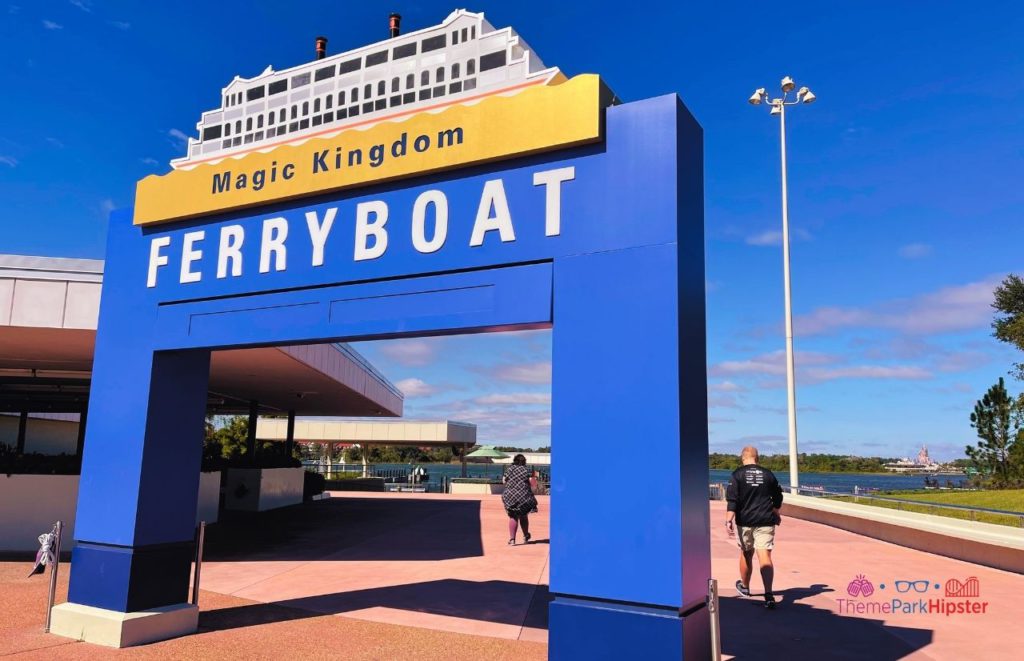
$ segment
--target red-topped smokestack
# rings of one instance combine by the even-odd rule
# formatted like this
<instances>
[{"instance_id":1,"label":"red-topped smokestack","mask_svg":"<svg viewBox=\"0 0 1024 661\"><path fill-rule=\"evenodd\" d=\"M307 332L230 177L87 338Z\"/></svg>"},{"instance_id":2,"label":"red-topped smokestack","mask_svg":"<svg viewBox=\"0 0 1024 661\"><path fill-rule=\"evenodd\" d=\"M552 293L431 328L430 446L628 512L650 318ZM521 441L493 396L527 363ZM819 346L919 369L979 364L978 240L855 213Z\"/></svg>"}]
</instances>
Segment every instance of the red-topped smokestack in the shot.
<instances>
[{"instance_id":1,"label":"red-topped smokestack","mask_svg":"<svg viewBox=\"0 0 1024 661\"><path fill-rule=\"evenodd\" d=\"M397 13L391 13L389 16L389 23L390 37L394 38L400 35L400 29L401 15Z\"/></svg>"},{"instance_id":2,"label":"red-topped smokestack","mask_svg":"<svg viewBox=\"0 0 1024 661\"><path fill-rule=\"evenodd\" d=\"M315 38L316 60L325 59L327 52L327 45L328 39L323 36L319 36Z\"/></svg>"}]
</instances>

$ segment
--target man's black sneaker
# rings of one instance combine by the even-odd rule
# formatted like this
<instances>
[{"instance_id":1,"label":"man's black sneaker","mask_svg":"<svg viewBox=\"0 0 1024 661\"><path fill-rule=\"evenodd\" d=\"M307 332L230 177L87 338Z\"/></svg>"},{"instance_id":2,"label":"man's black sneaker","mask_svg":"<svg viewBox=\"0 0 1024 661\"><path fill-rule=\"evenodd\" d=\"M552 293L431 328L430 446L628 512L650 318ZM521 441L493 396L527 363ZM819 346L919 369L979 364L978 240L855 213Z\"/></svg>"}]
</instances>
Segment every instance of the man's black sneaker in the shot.
<instances>
[{"instance_id":1,"label":"man's black sneaker","mask_svg":"<svg viewBox=\"0 0 1024 661\"><path fill-rule=\"evenodd\" d=\"M739 594L744 597L750 597L751 593L749 587L743 585L741 581L737 580L735 584L736 589Z\"/></svg>"},{"instance_id":2,"label":"man's black sneaker","mask_svg":"<svg viewBox=\"0 0 1024 661\"><path fill-rule=\"evenodd\" d=\"M765 602L765 608L771 610L775 608L776 604L775 597L771 594L764 594Z\"/></svg>"}]
</instances>

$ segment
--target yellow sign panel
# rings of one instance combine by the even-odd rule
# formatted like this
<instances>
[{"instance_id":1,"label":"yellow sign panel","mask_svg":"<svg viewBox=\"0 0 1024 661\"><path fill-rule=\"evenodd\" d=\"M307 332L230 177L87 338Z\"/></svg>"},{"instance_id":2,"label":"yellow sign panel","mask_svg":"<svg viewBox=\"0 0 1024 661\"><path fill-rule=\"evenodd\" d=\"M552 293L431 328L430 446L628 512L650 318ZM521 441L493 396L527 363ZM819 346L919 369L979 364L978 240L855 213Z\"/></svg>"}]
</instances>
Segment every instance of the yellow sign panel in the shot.
<instances>
[{"instance_id":1,"label":"yellow sign panel","mask_svg":"<svg viewBox=\"0 0 1024 661\"><path fill-rule=\"evenodd\" d=\"M134 224L141 225L188 218L475 164L600 140L601 110L607 100L597 75L582 75L557 85L532 87L512 96L490 96L472 105L455 105L437 112L421 111L403 120L384 121L363 130L354 128L326 137L313 137L298 145L282 145L265 152L254 151L241 156L145 178L137 183Z\"/></svg>"}]
</instances>

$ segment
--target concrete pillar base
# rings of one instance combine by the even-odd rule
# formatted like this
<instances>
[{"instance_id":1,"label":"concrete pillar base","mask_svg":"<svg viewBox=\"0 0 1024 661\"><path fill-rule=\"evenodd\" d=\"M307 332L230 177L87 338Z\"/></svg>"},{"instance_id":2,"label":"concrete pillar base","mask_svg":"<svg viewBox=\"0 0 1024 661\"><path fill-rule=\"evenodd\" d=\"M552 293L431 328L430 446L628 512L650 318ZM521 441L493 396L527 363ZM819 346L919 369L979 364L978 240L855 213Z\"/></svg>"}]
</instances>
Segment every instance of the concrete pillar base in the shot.
<instances>
[{"instance_id":1,"label":"concrete pillar base","mask_svg":"<svg viewBox=\"0 0 1024 661\"><path fill-rule=\"evenodd\" d=\"M125 613L68 602L55 606L52 612L50 633L104 646L120 648L144 644L197 632L198 624L198 607L190 604L179 604L142 611Z\"/></svg>"}]
</instances>

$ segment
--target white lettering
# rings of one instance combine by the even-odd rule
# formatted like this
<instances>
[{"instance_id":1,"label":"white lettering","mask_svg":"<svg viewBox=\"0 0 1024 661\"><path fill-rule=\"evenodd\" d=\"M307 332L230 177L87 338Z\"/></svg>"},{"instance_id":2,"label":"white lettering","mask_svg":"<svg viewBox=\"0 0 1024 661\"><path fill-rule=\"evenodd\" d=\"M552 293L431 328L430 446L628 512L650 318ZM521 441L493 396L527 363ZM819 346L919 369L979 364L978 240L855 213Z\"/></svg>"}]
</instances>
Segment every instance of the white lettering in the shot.
<instances>
[{"instance_id":1,"label":"white lettering","mask_svg":"<svg viewBox=\"0 0 1024 661\"><path fill-rule=\"evenodd\" d=\"M308 211L305 215L312 245L312 266L322 266L324 262L324 247L334 221L337 210L336 206L326 210L323 222L319 222L316 211Z\"/></svg>"},{"instance_id":2,"label":"white lettering","mask_svg":"<svg viewBox=\"0 0 1024 661\"><path fill-rule=\"evenodd\" d=\"M289 228L287 219L283 217L276 217L264 220L262 232L259 273L266 273L270 271L270 257L273 252L275 259L275 271L282 271L286 269L286 248L284 244L287 237Z\"/></svg>"},{"instance_id":3,"label":"white lettering","mask_svg":"<svg viewBox=\"0 0 1024 661\"><path fill-rule=\"evenodd\" d=\"M418 196L414 204L412 218L412 239L415 249L421 253L433 253L443 247L446 239L448 227L448 202L444 193L439 190L428 190ZM433 238L427 241L425 234L426 209L431 203L434 207L434 216L435 220Z\"/></svg>"},{"instance_id":4,"label":"white lettering","mask_svg":"<svg viewBox=\"0 0 1024 661\"><path fill-rule=\"evenodd\" d=\"M240 224L221 227L216 278L223 279L227 274L228 263L230 260L232 277L242 276L242 257L241 250L244 240L244 229Z\"/></svg>"},{"instance_id":5,"label":"white lettering","mask_svg":"<svg viewBox=\"0 0 1024 661\"><path fill-rule=\"evenodd\" d=\"M535 186L544 185L546 194L545 209L545 236L559 236L560 230L561 182L575 180L575 170L572 166L547 171L534 173L533 182Z\"/></svg>"},{"instance_id":6,"label":"white lettering","mask_svg":"<svg viewBox=\"0 0 1024 661\"><path fill-rule=\"evenodd\" d=\"M383 201L378 200L359 203L356 210L356 227L354 257L354 261L360 261L378 258L385 253L388 243L388 234L385 228L388 218L388 205ZM372 234L374 241L373 247L367 245L367 241ZM374 221L370 222L369 215L374 215Z\"/></svg>"},{"instance_id":7,"label":"white lettering","mask_svg":"<svg viewBox=\"0 0 1024 661\"><path fill-rule=\"evenodd\" d=\"M202 258L202 251L193 249L194 243L204 240L205 236L205 231L201 231L188 232L184 234L183 239L182 255L180 269L180 275L179 282L183 284L186 283L199 282L201 279L201 272L193 272L190 264Z\"/></svg>"},{"instance_id":8,"label":"white lettering","mask_svg":"<svg viewBox=\"0 0 1024 661\"><path fill-rule=\"evenodd\" d=\"M497 230L503 243L515 241L515 235L510 215L502 180L497 179L485 182L473 229L470 246L481 246L487 232ZM490 214L493 208L494 214Z\"/></svg>"},{"instance_id":9,"label":"white lettering","mask_svg":"<svg viewBox=\"0 0 1024 661\"><path fill-rule=\"evenodd\" d=\"M151 242L151 246L148 273L147 282L147 287L152 288L156 286L157 267L168 265L168 257L160 254L160 249L170 245L171 241L170 236L155 237Z\"/></svg>"}]
</instances>

